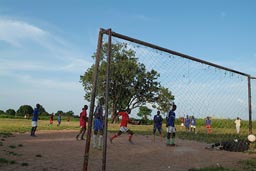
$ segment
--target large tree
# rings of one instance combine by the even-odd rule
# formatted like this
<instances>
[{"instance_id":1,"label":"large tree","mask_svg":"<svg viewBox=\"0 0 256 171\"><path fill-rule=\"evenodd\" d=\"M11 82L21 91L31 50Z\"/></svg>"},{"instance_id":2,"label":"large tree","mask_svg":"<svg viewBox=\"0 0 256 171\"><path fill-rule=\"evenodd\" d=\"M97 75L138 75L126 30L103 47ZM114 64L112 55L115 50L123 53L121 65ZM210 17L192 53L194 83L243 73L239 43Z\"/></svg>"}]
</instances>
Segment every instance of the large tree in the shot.
<instances>
[{"instance_id":1,"label":"large tree","mask_svg":"<svg viewBox=\"0 0 256 171\"><path fill-rule=\"evenodd\" d=\"M23 105L18 108L20 109L18 109L16 114L18 115L16 116L23 116L29 114L27 115L32 115L33 111L33 108L29 105Z\"/></svg>"},{"instance_id":2,"label":"large tree","mask_svg":"<svg viewBox=\"0 0 256 171\"><path fill-rule=\"evenodd\" d=\"M7 115L13 115L14 117L16 113L14 109L10 109L6 110L6 112Z\"/></svg>"},{"instance_id":3,"label":"large tree","mask_svg":"<svg viewBox=\"0 0 256 171\"><path fill-rule=\"evenodd\" d=\"M128 47L127 43L118 43L116 44L112 44L111 54L110 75L109 101L113 114L115 114L117 110L126 109L128 108L133 109L144 105L147 103L154 103L155 107L159 107L164 106L164 103L170 104L174 97L168 89L163 88L160 84L158 79L161 75L154 70L147 71L145 65L139 62L134 50ZM100 63L98 73L97 98L101 97L105 97L106 82L106 78L107 60L106 62L108 44L104 44L102 48L100 59ZM92 65L80 78L85 90L85 99L90 101L91 94L93 83L93 73L96 65ZM167 90L168 94L165 93L161 90ZM166 97L161 100L159 98L159 97ZM92 57L95 59L95 53Z\"/></svg>"},{"instance_id":4,"label":"large tree","mask_svg":"<svg viewBox=\"0 0 256 171\"><path fill-rule=\"evenodd\" d=\"M139 108L139 112L136 114L140 117L142 118L140 119L147 121L149 116L151 116L152 110L150 109L146 106L142 106L140 107Z\"/></svg>"}]
</instances>

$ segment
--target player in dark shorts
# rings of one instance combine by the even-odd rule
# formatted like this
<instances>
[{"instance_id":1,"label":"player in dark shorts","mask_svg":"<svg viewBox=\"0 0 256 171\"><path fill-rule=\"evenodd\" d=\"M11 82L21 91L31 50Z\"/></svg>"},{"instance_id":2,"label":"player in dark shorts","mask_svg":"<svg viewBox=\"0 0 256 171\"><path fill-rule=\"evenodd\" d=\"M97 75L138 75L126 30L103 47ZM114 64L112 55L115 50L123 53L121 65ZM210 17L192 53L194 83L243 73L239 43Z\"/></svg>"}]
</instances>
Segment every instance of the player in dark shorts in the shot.
<instances>
[{"instance_id":1,"label":"player in dark shorts","mask_svg":"<svg viewBox=\"0 0 256 171\"><path fill-rule=\"evenodd\" d=\"M157 113L154 117L153 121L154 121L153 133L154 137L154 143L155 141L155 135L157 129L161 138L162 141L162 123L163 119L161 115L160 116L160 111L157 111Z\"/></svg>"}]
</instances>

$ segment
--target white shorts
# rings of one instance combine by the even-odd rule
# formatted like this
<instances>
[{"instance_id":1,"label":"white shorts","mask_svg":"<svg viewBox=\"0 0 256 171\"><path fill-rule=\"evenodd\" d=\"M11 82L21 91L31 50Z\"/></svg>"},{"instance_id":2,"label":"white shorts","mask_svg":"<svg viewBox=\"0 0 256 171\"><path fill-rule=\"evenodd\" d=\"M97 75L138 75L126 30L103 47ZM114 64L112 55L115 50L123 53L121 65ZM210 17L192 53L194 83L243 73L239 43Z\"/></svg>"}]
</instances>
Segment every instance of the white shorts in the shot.
<instances>
[{"instance_id":1,"label":"white shorts","mask_svg":"<svg viewBox=\"0 0 256 171\"><path fill-rule=\"evenodd\" d=\"M167 133L175 133L176 131L175 127L169 126L167 128Z\"/></svg>"},{"instance_id":2,"label":"white shorts","mask_svg":"<svg viewBox=\"0 0 256 171\"><path fill-rule=\"evenodd\" d=\"M120 127L120 131L124 133L128 131L128 128L126 127Z\"/></svg>"},{"instance_id":3,"label":"white shorts","mask_svg":"<svg viewBox=\"0 0 256 171\"><path fill-rule=\"evenodd\" d=\"M32 121L32 127L36 127L37 125L37 121Z\"/></svg>"},{"instance_id":4,"label":"white shorts","mask_svg":"<svg viewBox=\"0 0 256 171\"><path fill-rule=\"evenodd\" d=\"M196 128L196 126L195 125L191 125L191 128Z\"/></svg>"}]
</instances>

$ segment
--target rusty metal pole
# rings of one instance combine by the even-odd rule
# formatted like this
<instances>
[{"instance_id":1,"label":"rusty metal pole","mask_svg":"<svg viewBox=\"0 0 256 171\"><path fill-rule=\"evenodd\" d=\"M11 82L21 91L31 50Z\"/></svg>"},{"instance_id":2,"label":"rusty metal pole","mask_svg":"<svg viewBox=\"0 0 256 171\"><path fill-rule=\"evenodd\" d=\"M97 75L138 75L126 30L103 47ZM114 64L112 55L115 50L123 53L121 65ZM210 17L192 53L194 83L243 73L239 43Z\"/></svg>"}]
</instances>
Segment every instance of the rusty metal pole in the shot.
<instances>
[{"instance_id":1,"label":"rusty metal pole","mask_svg":"<svg viewBox=\"0 0 256 171\"><path fill-rule=\"evenodd\" d=\"M108 31L108 48L107 65L106 82L106 91L105 108L104 126L104 135L103 150L102 157L103 155L102 162L102 171L105 171L106 169L106 157L107 147L107 143L108 137L107 139L108 123L108 108L109 90L110 73L110 69L111 53L111 33L112 35L111 30L110 28Z\"/></svg>"},{"instance_id":2,"label":"rusty metal pole","mask_svg":"<svg viewBox=\"0 0 256 171\"><path fill-rule=\"evenodd\" d=\"M252 134L252 116L251 101L251 78L252 77L248 76L248 102L249 116L249 133Z\"/></svg>"},{"instance_id":3,"label":"rusty metal pole","mask_svg":"<svg viewBox=\"0 0 256 171\"><path fill-rule=\"evenodd\" d=\"M92 126L93 114L95 101L97 85L98 75L98 71L100 58L100 54L102 47L102 43L103 31L104 30L100 29L99 33L97 49L95 64L94 74L93 81L93 86L91 96L90 109L88 122L88 126L86 138L85 150L84 154L84 158L83 171L87 171L88 170L89 156L90 145L91 135Z\"/></svg>"}]
</instances>

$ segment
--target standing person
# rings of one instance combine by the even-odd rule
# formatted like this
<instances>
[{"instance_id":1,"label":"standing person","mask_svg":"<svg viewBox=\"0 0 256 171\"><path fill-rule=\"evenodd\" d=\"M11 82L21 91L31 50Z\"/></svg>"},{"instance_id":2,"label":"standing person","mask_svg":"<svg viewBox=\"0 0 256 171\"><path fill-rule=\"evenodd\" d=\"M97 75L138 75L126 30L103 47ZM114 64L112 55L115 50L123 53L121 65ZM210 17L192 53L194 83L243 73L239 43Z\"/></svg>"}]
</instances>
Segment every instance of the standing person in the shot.
<instances>
[{"instance_id":1,"label":"standing person","mask_svg":"<svg viewBox=\"0 0 256 171\"><path fill-rule=\"evenodd\" d=\"M168 116L166 118L167 135L167 139L166 144L168 146L175 146L175 136L176 132L175 125L175 121L176 115L174 111L175 111L177 107L174 103L172 107L172 108L168 114ZM170 138L172 138L172 142L170 144Z\"/></svg>"},{"instance_id":2,"label":"standing person","mask_svg":"<svg viewBox=\"0 0 256 171\"><path fill-rule=\"evenodd\" d=\"M118 116L118 115L122 117L120 126L120 130L114 135L110 138L110 142L112 143L113 139L117 138L119 136L123 133L126 133L126 131L129 135L129 139L128 139L130 143L134 143L132 141L133 133L134 135L133 131L127 128L128 122L130 123L134 123L129 119L129 113L130 115L131 111L132 110L128 109L125 111L119 111L117 115L113 118L113 122L114 121L116 116Z\"/></svg>"},{"instance_id":3,"label":"standing person","mask_svg":"<svg viewBox=\"0 0 256 171\"><path fill-rule=\"evenodd\" d=\"M39 112L40 104L36 104L36 107L33 112L32 121L31 136L35 137L36 136L35 133L37 128L37 124Z\"/></svg>"},{"instance_id":4,"label":"standing person","mask_svg":"<svg viewBox=\"0 0 256 171\"><path fill-rule=\"evenodd\" d=\"M161 115L160 116L160 111L157 111L157 113L154 117L154 121L153 119L154 123L153 131L154 139L154 143L155 141L155 137L156 129L157 129L160 135L160 136L162 140L162 133L161 135L162 127L162 123L163 119Z\"/></svg>"},{"instance_id":5,"label":"standing person","mask_svg":"<svg viewBox=\"0 0 256 171\"><path fill-rule=\"evenodd\" d=\"M78 141L80 134L81 136L80 140L85 140L84 137L84 135L86 131L86 121L88 120L87 116L87 112L88 106L86 105L85 104L83 109L82 107L82 112L80 114L80 130L76 137L76 141L77 139Z\"/></svg>"},{"instance_id":6,"label":"standing person","mask_svg":"<svg viewBox=\"0 0 256 171\"><path fill-rule=\"evenodd\" d=\"M237 134L241 133L240 132L241 120L238 116L237 118L234 122L236 127Z\"/></svg>"},{"instance_id":7,"label":"standing person","mask_svg":"<svg viewBox=\"0 0 256 171\"><path fill-rule=\"evenodd\" d=\"M61 114L59 114L58 117L58 122L57 126L60 126L61 122Z\"/></svg>"},{"instance_id":8,"label":"standing person","mask_svg":"<svg viewBox=\"0 0 256 171\"><path fill-rule=\"evenodd\" d=\"M196 129L196 120L194 116L192 116L191 120L191 124L190 129L191 127L191 131L192 133L192 129L195 134L196 132L195 133Z\"/></svg>"},{"instance_id":9,"label":"standing person","mask_svg":"<svg viewBox=\"0 0 256 171\"><path fill-rule=\"evenodd\" d=\"M50 116L50 126L52 126L53 122L54 113L53 112Z\"/></svg>"},{"instance_id":10,"label":"standing person","mask_svg":"<svg viewBox=\"0 0 256 171\"><path fill-rule=\"evenodd\" d=\"M67 120L67 124L69 127L70 117L69 115L66 119Z\"/></svg>"},{"instance_id":11,"label":"standing person","mask_svg":"<svg viewBox=\"0 0 256 171\"><path fill-rule=\"evenodd\" d=\"M190 123L191 123L190 119L188 115L186 115L185 122L185 127L186 131L189 131Z\"/></svg>"},{"instance_id":12,"label":"standing person","mask_svg":"<svg viewBox=\"0 0 256 171\"><path fill-rule=\"evenodd\" d=\"M207 134L210 134L211 132L211 121L209 116L208 115L205 121L206 128L207 130Z\"/></svg>"},{"instance_id":13,"label":"standing person","mask_svg":"<svg viewBox=\"0 0 256 171\"><path fill-rule=\"evenodd\" d=\"M93 144L93 148L95 148L102 149L103 145L103 117L104 119L103 114L103 109L102 105L104 104L104 98L100 98L102 99L99 99L99 101L94 113L94 127Z\"/></svg>"}]
</instances>

